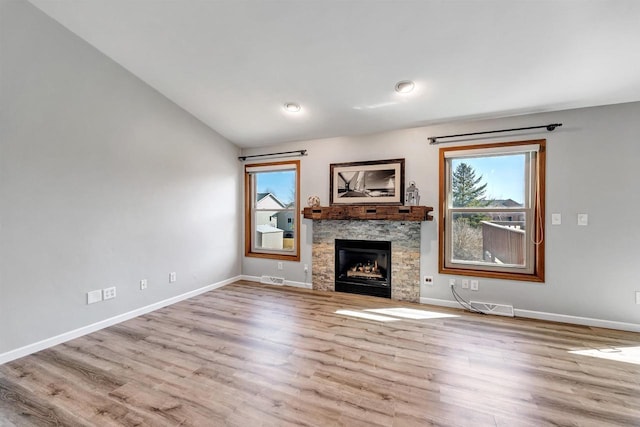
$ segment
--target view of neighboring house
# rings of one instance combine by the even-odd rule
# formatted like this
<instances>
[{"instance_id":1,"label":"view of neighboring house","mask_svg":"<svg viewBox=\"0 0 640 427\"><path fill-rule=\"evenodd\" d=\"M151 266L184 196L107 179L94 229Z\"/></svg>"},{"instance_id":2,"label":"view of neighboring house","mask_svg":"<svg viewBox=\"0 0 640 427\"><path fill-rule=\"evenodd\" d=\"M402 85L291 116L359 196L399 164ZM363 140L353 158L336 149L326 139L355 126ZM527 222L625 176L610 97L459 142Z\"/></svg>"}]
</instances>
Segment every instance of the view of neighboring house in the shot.
<instances>
[{"instance_id":1,"label":"view of neighboring house","mask_svg":"<svg viewBox=\"0 0 640 427\"><path fill-rule=\"evenodd\" d=\"M269 224L274 227L278 227L276 215L280 209L284 209L286 207L274 194L266 192L268 193L257 193L256 210L256 217L257 225Z\"/></svg>"},{"instance_id":2,"label":"view of neighboring house","mask_svg":"<svg viewBox=\"0 0 640 427\"><path fill-rule=\"evenodd\" d=\"M270 249L286 249L292 247L294 229L293 210L282 210L292 208L292 204L287 205L282 202L273 194L269 192L262 193L257 193L256 210L256 229L257 233L256 240L256 246L261 248Z\"/></svg>"},{"instance_id":3,"label":"view of neighboring house","mask_svg":"<svg viewBox=\"0 0 640 427\"><path fill-rule=\"evenodd\" d=\"M495 212L489 214L492 222L505 222L501 225L524 225L525 217L524 212ZM487 207L503 208L507 208L522 207L523 205L511 199L494 199L487 201ZM512 224L515 222L522 222L522 224Z\"/></svg>"}]
</instances>

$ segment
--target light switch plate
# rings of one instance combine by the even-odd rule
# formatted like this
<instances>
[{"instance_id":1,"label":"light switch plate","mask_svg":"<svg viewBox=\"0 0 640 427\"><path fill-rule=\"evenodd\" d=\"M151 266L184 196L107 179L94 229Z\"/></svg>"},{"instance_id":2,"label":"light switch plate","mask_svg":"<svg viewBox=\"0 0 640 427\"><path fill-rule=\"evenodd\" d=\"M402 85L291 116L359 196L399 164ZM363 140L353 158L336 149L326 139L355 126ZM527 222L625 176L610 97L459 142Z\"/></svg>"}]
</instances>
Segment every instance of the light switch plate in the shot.
<instances>
[{"instance_id":1,"label":"light switch plate","mask_svg":"<svg viewBox=\"0 0 640 427\"><path fill-rule=\"evenodd\" d=\"M588 214L581 213L583 214L578 214L578 217L577 224L581 226L587 226L588 224Z\"/></svg>"},{"instance_id":2,"label":"light switch plate","mask_svg":"<svg viewBox=\"0 0 640 427\"><path fill-rule=\"evenodd\" d=\"M552 216L552 225L561 225L562 220L561 219L561 214L559 213L553 213Z\"/></svg>"}]
</instances>

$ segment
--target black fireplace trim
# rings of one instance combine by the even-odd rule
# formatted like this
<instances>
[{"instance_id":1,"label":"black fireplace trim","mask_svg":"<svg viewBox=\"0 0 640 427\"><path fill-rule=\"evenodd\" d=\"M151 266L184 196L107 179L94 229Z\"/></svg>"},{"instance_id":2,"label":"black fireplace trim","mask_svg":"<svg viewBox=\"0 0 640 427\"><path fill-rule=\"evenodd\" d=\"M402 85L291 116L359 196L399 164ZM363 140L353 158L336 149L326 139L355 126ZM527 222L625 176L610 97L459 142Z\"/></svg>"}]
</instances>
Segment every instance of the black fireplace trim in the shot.
<instances>
[{"instance_id":1,"label":"black fireplace trim","mask_svg":"<svg viewBox=\"0 0 640 427\"><path fill-rule=\"evenodd\" d=\"M391 260L391 241L367 240L339 239L334 239L335 261L334 265L335 279L335 291L374 296L387 298L391 298L392 274L391 264L387 266L387 280L388 284L382 284L380 285L370 282L366 284L360 284L352 280L340 280L338 276L340 268L339 264L338 251L341 249L350 249L350 245L354 245L353 249L360 249L363 244L372 244L377 247L368 249L380 251L387 251L389 263Z\"/></svg>"},{"instance_id":2,"label":"black fireplace trim","mask_svg":"<svg viewBox=\"0 0 640 427\"><path fill-rule=\"evenodd\" d=\"M335 286L335 291L340 292L381 297L387 298L391 298L391 286L362 285L353 283L347 283L336 281Z\"/></svg>"}]
</instances>

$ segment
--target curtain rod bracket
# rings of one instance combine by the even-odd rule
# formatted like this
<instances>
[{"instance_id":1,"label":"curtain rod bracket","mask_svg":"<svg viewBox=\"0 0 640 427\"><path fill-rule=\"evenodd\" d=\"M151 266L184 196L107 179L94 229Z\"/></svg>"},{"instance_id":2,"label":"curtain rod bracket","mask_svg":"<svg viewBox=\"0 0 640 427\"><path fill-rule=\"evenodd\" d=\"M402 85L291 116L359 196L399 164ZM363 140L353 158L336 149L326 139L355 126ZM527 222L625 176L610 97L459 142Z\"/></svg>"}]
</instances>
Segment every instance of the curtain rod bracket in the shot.
<instances>
[{"instance_id":1,"label":"curtain rod bracket","mask_svg":"<svg viewBox=\"0 0 640 427\"><path fill-rule=\"evenodd\" d=\"M546 125L527 127L517 128L498 130L478 132L469 133L461 134L449 135L430 137L427 138L430 144L433 145L443 143L437 139L442 139L460 137L480 135L497 133L501 133L515 131L525 130L540 129L544 128L548 131L553 131L558 127L562 126L562 123L554 123ZM455 142L454 140L449 142Z\"/></svg>"}]
</instances>

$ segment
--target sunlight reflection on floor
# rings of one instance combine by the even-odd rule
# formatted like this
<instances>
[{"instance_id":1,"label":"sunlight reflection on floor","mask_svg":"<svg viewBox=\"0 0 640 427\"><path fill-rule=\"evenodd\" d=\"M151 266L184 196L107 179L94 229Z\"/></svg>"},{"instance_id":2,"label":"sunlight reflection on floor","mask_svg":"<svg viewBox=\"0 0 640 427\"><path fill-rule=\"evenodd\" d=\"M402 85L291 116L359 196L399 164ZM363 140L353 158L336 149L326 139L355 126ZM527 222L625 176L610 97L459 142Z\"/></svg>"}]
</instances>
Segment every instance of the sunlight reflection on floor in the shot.
<instances>
[{"instance_id":1,"label":"sunlight reflection on floor","mask_svg":"<svg viewBox=\"0 0 640 427\"><path fill-rule=\"evenodd\" d=\"M371 320L382 321L380 322L398 321L402 319L373 314L361 311L347 310L338 310L334 313L344 315Z\"/></svg>"},{"instance_id":2,"label":"sunlight reflection on floor","mask_svg":"<svg viewBox=\"0 0 640 427\"><path fill-rule=\"evenodd\" d=\"M594 357L640 365L640 346L636 346L632 347L627 347L595 349L577 350L569 351L569 353L586 356Z\"/></svg>"},{"instance_id":3,"label":"sunlight reflection on floor","mask_svg":"<svg viewBox=\"0 0 640 427\"><path fill-rule=\"evenodd\" d=\"M364 311L378 313L386 315L410 319L432 319L439 318L458 317L457 315L441 313L432 311L421 310L406 308L384 308L380 309L368 309Z\"/></svg>"},{"instance_id":4,"label":"sunlight reflection on floor","mask_svg":"<svg viewBox=\"0 0 640 427\"><path fill-rule=\"evenodd\" d=\"M351 310L338 310L334 313L348 316L384 322L398 321L405 319L419 320L430 319L454 317L458 317L457 315L421 310L406 308L382 308L380 309L365 309L361 311Z\"/></svg>"}]
</instances>

